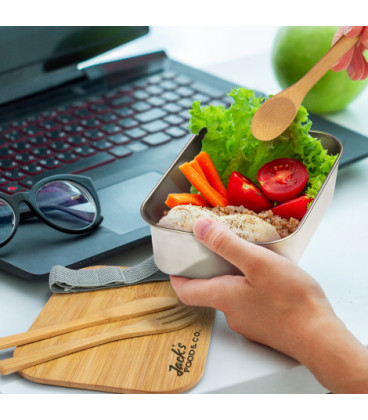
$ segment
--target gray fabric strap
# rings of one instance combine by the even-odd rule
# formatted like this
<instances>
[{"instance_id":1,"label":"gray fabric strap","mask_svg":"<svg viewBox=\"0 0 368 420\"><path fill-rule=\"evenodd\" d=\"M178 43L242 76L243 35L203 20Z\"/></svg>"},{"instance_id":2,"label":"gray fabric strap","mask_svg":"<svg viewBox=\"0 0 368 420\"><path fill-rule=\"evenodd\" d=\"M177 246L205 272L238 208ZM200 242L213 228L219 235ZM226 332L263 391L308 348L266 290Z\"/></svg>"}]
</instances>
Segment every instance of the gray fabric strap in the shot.
<instances>
[{"instance_id":1,"label":"gray fabric strap","mask_svg":"<svg viewBox=\"0 0 368 420\"><path fill-rule=\"evenodd\" d=\"M170 279L168 275L160 271L156 265L152 256L138 265L126 269L122 269L118 267L111 266L95 269L72 270L62 266L55 266L51 269L49 279L49 286L52 292L57 293L68 293L85 291L116 287L152 281L161 281Z\"/></svg>"}]
</instances>

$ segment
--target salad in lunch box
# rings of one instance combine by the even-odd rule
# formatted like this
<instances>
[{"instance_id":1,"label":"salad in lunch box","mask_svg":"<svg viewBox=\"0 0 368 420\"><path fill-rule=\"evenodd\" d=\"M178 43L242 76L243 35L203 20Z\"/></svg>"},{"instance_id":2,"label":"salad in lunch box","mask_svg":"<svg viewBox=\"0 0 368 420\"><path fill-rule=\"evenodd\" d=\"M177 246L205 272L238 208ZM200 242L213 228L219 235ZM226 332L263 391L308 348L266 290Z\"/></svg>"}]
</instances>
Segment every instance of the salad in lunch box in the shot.
<instances>
[{"instance_id":1,"label":"salad in lunch box","mask_svg":"<svg viewBox=\"0 0 368 420\"><path fill-rule=\"evenodd\" d=\"M338 156L329 156L320 142L309 134L311 123L306 109L301 105L292 124L277 139L267 142L258 141L251 133L251 119L265 98L256 98L253 91L243 88L235 88L229 94L235 101L229 108L221 105L201 106L199 101L194 102L191 111L190 128L195 135L205 126L207 131L202 143L202 150L193 160L180 166L180 170L192 185L191 192L169 194L165 203L170 209L159 222L160 226L181 230L192 231L193 224L200 216L211 217L221 221L241 237L257 242L277 240L294 232L323 183Z\"/></svg>"}]
</instances>

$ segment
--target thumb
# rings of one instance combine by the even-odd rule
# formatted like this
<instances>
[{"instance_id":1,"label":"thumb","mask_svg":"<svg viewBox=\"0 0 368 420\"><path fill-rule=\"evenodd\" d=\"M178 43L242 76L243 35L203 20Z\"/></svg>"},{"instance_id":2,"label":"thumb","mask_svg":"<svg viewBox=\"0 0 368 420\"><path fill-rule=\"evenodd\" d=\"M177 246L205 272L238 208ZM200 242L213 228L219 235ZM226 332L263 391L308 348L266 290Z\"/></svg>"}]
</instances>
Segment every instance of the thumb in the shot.
<instances>
[{"instance_id":1,"label":"thumb","mask_svg":"<svg viewBox=\"0 0 368 420\"><path fill-rule=\"evenodd\" d=\"M259 264L264 264L268 257L268 253L272 252L260 246L243 239L238 236L221 223L209 218L201 218L194 224L193 228L195 236L208 248L231 263L239 269L248 276Z\"/></svg>"}]
</instances>

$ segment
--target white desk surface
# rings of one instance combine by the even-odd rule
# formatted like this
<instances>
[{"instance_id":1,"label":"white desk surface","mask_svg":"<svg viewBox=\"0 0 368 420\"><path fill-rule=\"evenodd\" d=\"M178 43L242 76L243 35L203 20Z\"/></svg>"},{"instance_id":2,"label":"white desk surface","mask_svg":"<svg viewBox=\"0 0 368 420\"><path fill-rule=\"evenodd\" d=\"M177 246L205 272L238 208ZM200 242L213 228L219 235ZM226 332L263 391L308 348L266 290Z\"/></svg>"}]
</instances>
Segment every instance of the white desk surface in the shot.
<instances>
[{"instance_id":1,"label":"white desk surface","mask_svg":"<svg viewBox=\"0 0 368 420\"><path fill-rule=\"evenodd\" d=\"M368 272L365 262L368 255L368 213L368 158L339 171L334 198L326 214L300 262L300 266L312 275L322 286L337 314L364 345L368 346ZM147 38L124 49L124 54L131 55L146 51L152 51L164 48L172 58L201 68L237 84L271 93L277 93L279 88L272 72L270 52L277 28L172 28L155 27ZM279 353L263 346L252 343L229 329L222 313L217 312L204 375L202 379L189 393L322 393L327 392L303 366ZM51 295L46 281L28 281L0 272L0 337L27 330ZM16 373L5 377L0 377L0 393L13 394L48 394L53 393L90 394L94 392L38 384L27 381ZM368 89L344 111L328 118L368 136L366 120L368 105ZM104 264L133 265L151 254L151 244L146 244L100 262ZM198 50L189 42L193 37L203 36L205 46ZM0 358L10 357L11 351L0 351ZM252 40L255 34L259 40L256 48ZM115 50L111 57L119 57L121 52Z\"/></svg>"}]
</instances>

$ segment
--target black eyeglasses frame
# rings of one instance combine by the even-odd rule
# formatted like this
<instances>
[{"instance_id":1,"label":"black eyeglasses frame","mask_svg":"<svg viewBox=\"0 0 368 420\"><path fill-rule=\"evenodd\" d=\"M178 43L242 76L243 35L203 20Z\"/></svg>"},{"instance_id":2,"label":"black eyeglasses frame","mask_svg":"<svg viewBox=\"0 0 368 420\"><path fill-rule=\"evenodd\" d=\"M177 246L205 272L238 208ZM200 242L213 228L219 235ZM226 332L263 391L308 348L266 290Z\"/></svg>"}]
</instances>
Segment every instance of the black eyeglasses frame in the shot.
<instances>
[{"instance_id":1,"label":"black eyeglasses frame","mask_svg":"<svg viewBox=\"0 0 368 420\"><path fill-rule=\"evenodd\" d=\"M25 203L29 207L32 216L36 216L49 226L57 230L65 233L78 234L84 233L92 230L99 226L103 220L100 203L96 190L90 178L85 176L72 174L59 174L43 178L33 185L30 191L24 191L18 192L12 195L0 192L0 198L8 204L12 208L14 215L14 223L13 230L10 236L2 242L0 242L0 247L6 245L14 236L19 226L22 216L20 209L20 204ZM96 206L96 213L94 221L90 225L80 229L70 229L56 225L44 216L38 207L36 200L36 194L41 187L53 181L71 181L85 189L91 196Z\"/></svg>"}]
</instances>

